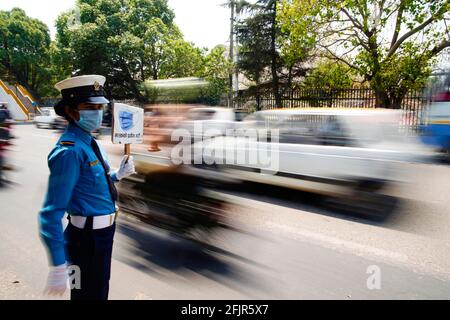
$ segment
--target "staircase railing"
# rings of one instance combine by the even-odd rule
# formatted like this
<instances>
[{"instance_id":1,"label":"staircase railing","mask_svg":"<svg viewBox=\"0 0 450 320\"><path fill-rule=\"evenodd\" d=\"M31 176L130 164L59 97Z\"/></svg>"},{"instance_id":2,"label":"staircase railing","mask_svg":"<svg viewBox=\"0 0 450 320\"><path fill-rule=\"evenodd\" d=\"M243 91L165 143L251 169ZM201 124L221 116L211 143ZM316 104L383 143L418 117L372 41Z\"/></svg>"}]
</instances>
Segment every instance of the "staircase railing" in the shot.
<instances>
[{"instance_id":1,"label":"staircase railing","mask_svg":"<svg viewBox=\"0 0 450 320\"><path fill-rule=\"evenodd\" d=\"M30 113L14 92L9 88L6 85L1 79L0 81L0 86L7 94L11 96L20 108L25 115L26 115L29 120L30 118Z\"/></svg>"}]
</instances>

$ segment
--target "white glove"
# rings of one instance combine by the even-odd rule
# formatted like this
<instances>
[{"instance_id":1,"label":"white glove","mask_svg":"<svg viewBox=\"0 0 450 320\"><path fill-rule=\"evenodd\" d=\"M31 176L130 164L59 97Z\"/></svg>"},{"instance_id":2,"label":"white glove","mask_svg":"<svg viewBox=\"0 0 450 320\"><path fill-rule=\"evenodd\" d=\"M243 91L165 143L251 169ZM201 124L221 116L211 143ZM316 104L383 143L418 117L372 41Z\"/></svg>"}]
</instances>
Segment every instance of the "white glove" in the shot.
<instances>
[{"instance_id":1,"label":"white glove","mask_svg":"<svg viewBox=\"0 0 450 320\"><path fill-rule=\"evenodd\" d=\"M66 264L50 268L47 280L47 284L44 293L53 296L57 295L62 296L65 292L67 288L68 274L68 270Z\"/></svg>"},{"instance_id":2,"label":"white glove","mask_svg":"<svg viewBox=\"0 0 450 320\"><path fill-rule=\"evenodd\" d=\"M121 180L136 173L135 170L134 160L132 156L124 156L124 157L121 162L120 167L116 172L116 176L118 180Z\"/></svg>"}]
</instances>

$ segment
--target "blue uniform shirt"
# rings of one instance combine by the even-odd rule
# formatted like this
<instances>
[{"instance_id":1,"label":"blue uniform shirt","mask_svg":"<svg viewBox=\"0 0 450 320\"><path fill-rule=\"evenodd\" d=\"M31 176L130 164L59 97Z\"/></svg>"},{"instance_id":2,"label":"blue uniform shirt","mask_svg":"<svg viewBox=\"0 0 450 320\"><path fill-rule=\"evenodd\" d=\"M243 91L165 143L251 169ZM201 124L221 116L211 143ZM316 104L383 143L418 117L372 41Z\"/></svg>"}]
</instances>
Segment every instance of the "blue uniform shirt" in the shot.
<instances>
[{"instance_id":1,"label":"blue uniform shirt","mask_svg":"<svg viewBox=\"0 0 450 320\"><path fill-rule=\"evenodd\" d=\"M56 146L48 156L48 162L50 173L46 198L42 209L39 215L41 232L41 236L48 248L54 266L65 264L66 260L62 219L66 213L75 216L100 216L115 213L115 204L112 199L105 174L104 168L92 149L91 144L93 138L90 134L73 124L70 124L59 140ZM109 170L109 164L106 155L99 144L100 150ZM113 181L118 182L116 175L112 172L111 177Z\"/></svg>"}]
</instances>

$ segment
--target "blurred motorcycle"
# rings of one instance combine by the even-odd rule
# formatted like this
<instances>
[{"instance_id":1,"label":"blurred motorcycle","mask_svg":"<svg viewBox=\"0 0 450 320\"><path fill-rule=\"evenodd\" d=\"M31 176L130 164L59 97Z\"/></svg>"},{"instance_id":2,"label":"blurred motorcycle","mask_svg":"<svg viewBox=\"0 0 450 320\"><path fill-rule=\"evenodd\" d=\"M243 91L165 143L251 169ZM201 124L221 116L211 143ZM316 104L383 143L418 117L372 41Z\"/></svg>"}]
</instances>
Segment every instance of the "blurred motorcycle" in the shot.
<instances>
[{"instance_id":1,"label":"blurred motorcycle","mask_svg":"<svg viewBox=\"0 0 450 320\"><path fill-rule=\"evenodd\" d=\"M0 186L2 186L5 181L4 176L4 172L7 171L13 170L13 167L7 164L6 159L6 153L8 149L12 144L11 141L14 137L12 134L12 122L8 119L4 119L0 123Z\"/></svg>"},{"instance_id":2,"label":"blurred motorcycle","mask_svg":"<svg viewBox=\"0 0 450 320\"><path fill-rule=\"evenodd\" d=\"M118 205L122 211L135 215L142 221L165 231L172 235L202 244L207 244L217 230L227 228L226 217L227 203L214 193L204 188L197 177L185 173L181 170L175 169L167 171L157 171L129 178L121 182L119 186L119 198Z\"/></svg>"}]
</instances>

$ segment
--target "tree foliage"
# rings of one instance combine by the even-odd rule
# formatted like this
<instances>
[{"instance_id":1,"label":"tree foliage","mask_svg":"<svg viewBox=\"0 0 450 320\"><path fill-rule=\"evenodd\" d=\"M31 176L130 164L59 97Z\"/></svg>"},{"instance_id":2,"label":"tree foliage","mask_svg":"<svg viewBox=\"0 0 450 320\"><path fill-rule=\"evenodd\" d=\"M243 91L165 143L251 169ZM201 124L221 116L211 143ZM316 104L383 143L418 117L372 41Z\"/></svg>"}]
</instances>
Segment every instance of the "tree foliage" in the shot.
<instances>
[{"instance_id":1,"label":"tree foliage","mask_svg":"<svg viewBox=\"0 0 450 320\"><path fill-rule=\"evenodd\" d=\"M213 105L219 104L222 96L228 92L228 78L233 69L233 65L227 58L225 54L227 49L222 45L214 47L204 59L204 70L202 76L210 83L203 95L203 99L206 104Z\"/></svg>"},{"instance_id":2,"label":"tree foliage","mask_svg":"<svg viewBox=\"0 0 450 320\"><path fill-rule=\"evenodd\" d=\"M146 80L191 77L205 77L211 84L204 93L212 103L217 103L226 89L226 79L232 67L225 56L225 47L214 48L209 54L206 48L197 48L194 44L184 40L182 33L174 23L174 14L168 5L167 0L77 0L74 8L59 15L55 23L57 32L55 41L51 41L47 26L40 21L26 17L24 10L0 11L0 75L23 85L33 92L43 96L55 96L59 94L54 87L55 83L67 77L83 74L101 74L107 77L106 89L109 95L117 99L126 98L145 99L141 84Z\"/></svg>"},{"instance_id":3,"label":"tree foliage","mask_svg":"<svg viewBox=\"0 0 450 320\"><path fill-rule=\"evenodd\" d=\"M239 20L236 26L236 32L239 45L239 54L238 69L255 84L250 89L255 94L259 106L259 96L262 89L269 90L274 93L275 99L278 106L282 106L282 97L286 90L292 86L293 79L304 76L306 72L304 63L309 57L312 41L307 42L292 42L289 37L292 29L297 28L296 24L281 24L280 15L288 16L282 12L288 8L279 5L283 2L279 0L259 0L254 2L234 1L238 11L245 14L243 18Z\"/></svg>"},{"instance_id":4,"label":"tree foliage","mask_svg":"<svg viewBox=\"0 0 450 320\"><path fill-rule=\"evenodd\" d=\"M254 2L241 1L236 3L237 10L245 13L245 16L237 22L235 29L239 46L239 56L238 67L241 72L245 74L248 79L254 82L254 87L258 100L261 82L266 81L270 83L278 104L281 105L280 74L282 70L282 61L279 52L278 41L278 37L280 33L276 17L278 0L259 0Z\"/></svg>"},{"instance_id":5,"label":"tree foliage","mask_svg":"<svg viewBox=\"0 0 450 320\"><path fill-rule=\"evenodd\" d=\"M296 1L282 0L277 13L277 20L280 26L280 30L281 34L279 38L281 54L286 65L294 65L300 61L305 61L311 56L311 52L314 48L318 37L317 33L316 12L315 13L317 0L301 1Z\"/></svg>"},{"instance_id":6,"label":"tree foliage","mask_svg":"<svg viewBox=\"0 0 450 320\"><path fill-rule=\"evenodd\" d=\"M214 48L202 58L201 64L202 68L198 72L198 77L186 79L176 79L172 81L146 81L145 86L146 95L152 103L197 103L211 105L218 105L221 101L222 97L227 93L228 85L228 75L232 70L233 66L227 58L226 54L226 48L221 45Z\"/></svg>"},{"instance_id":7,"label":"tree foliage","mask_svg":"<svg viewBox=\"0 0 450 320\"><path fill-rule=\"evenodd\" d=\"M288 44L284 49L288 51L312 38L323 56L342 62L365 78L376 92L378 107L398 108L407 91L419 87L429 75L434 57L450 46L449 28L447 22L449 16L450 2L445 0L365 0L284 0L280 22L283 28L291 30ZM299 26L290 29L293 24Z\"/></svg>"},{"instance_id":8,"label":"tree foliage","mask_svg":"<svg viewBox=\"0 0 450 320\"><path fill-rule=\"evenodd\" d=\"M9 79L22 85L37 95L45 94L48 88L44 84L49 82L52 78L52 74L48 67L50 63L50 45L51 41L48 28L46 25L38 20L28 17L22 9L15 8L10 11L0 11L0 73Z\"/></svg>"},{"instance_id":9,"label":"tree foliage","mask_svg":"<svg viewBox=\"0 0 450 320\"><path fill-rule=\"evenodd\" d=\"M302 84L305 88L333 89L347 89L352 87L353 83L352 74L353 70L343 63L326 59L319 61L316 65L307 76Z\"/></svg>"},{"instance_id":10,"label":"tree foliage","mask_svg":"<svg viewBox=\"0 0 450 320\"><path fill-rule=\"evenodd\" d=\"M248 79L254 82L258 87L265 75L266 68L270 65L271 58L270 49L270 44L268 40L268 34L266 28L266 19L259 15L249 17L242 21L236 26L236 30L239 44L239 53L238 68Z\"/></svg>"},{"instance_id":11,"label":"tree foliage","mask_svg":"<svg viewBox=\"0 0 450 320\"><path fill-rule=\"evenodd\" d=\"M119 97L137 97L143 99L139 84L147 79L155 79L174 77L195 76L202 72L202 50L183 40L182 34L173 21L174 17L173 11L169 8L166 0L78 0L75 9L60 15L57 21L57 47L63 61L72 65L72 69L76 74L97 73L107 76L110 94Z\"/></svg>"},{"instance_id":12,"label":"tree foliage","mask_svg":"<svg viewBox=\"0 0 450 320\"><path fill-rule=\"evenodd\" d=\"M164 55L160 68L160 78L171 78L196 77L202 76L204 72L204 57L206 50L198 48L192 43L186 41L180 38L170 40L165 48Z\"/></svg>"}]
</instances>

